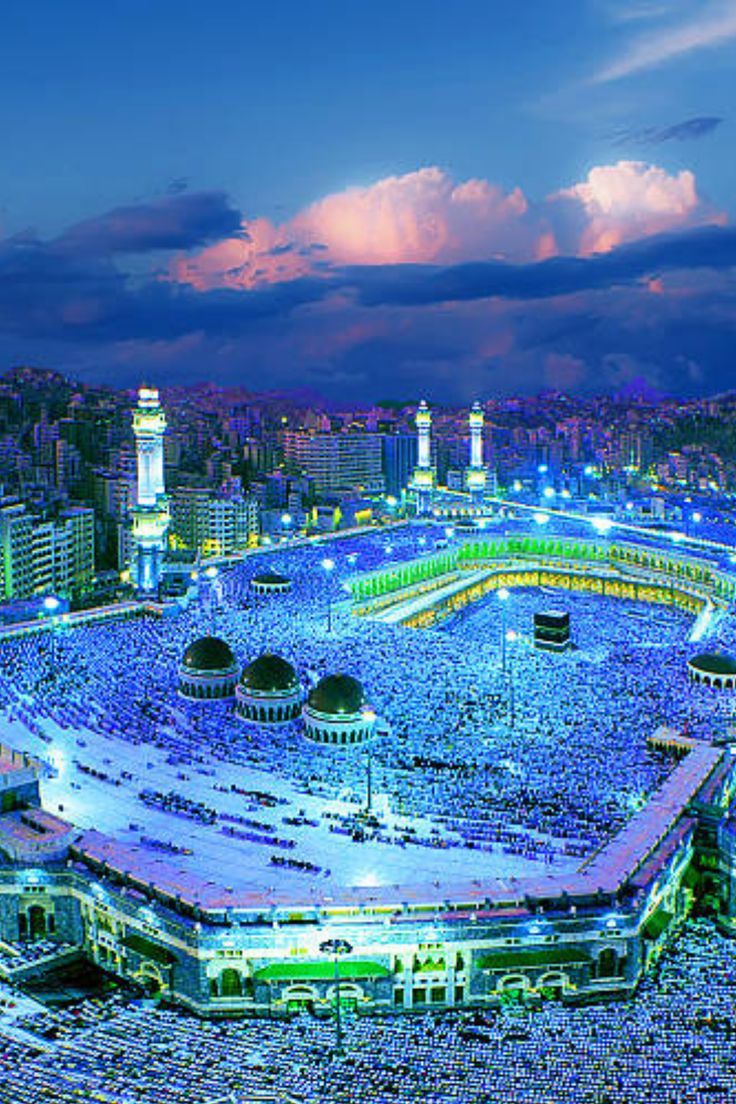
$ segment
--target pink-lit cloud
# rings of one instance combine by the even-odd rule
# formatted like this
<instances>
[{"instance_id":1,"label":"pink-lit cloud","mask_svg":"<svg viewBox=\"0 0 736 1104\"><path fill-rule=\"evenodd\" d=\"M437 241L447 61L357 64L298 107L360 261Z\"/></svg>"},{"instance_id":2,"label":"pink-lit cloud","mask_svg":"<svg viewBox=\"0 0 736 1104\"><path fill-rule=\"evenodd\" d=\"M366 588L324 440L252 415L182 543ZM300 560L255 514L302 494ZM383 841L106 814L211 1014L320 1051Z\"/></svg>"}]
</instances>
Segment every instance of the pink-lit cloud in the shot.
<instances>
[{"instance_id":1,"label":"pink-lit cloud","mask_svg":"<svg viewBox=\"0 0 736 1104\"><path fill-rule=\"evenodd\" d=\"M489 181L475 178L458 182L439 167L430 167L327 195L278 225L265 218L245 219L240 234L197 252L178 256L169 275L202 290L219 287L251 289L353 265L430 264L443 265L493 259L524 263L564 254L586 255L608 251L621 243L670 230L723 221L723 216L700 197L693 172L686 170L673 174L644 162L624 161L592 168L584 180L532 204L518 187L508 191Z\"/></svg>"},{"instance_id":2,"label":"pink-lit cloud","mask_svg":"<svg viewBox=\"0 0 736 1104\"><path fill-rule=\"evenodd\" d=\"M457 184L449 174L434 166L399 176L390 176L364 187L354 187L327 196L306 207L287 222L277 226L264 219L247 220L243 226L243 237L224 241L194 256L180 257L173 266L174 277L202 288L215 286L248 287L293 278L319 270L322 265L417 263L445 263L494 257L528 261L539 255L541 230L529 212L529 204L519 187L508 192L484 179L471 179ZM548 256L551 238L548 231L541 246L541 255Z\"/></svg>"},{"instance_id":3,"label":"pink-lit cloud","mask_svg":"<svg viewBox=\"0 0 736 1104\"><path fill-rule=\"evenodd\" d=\"M607 252L624 242L676 229L725 222L724 217L699 196L694 174L687 169L671 175L660 167L637 161L620 161L614 165L593 167L585 180L557 193L553 199L569 200L581 206L584 217L583 229L574 251L584 255L599 252Z\"/></svg>"}]
</instances>

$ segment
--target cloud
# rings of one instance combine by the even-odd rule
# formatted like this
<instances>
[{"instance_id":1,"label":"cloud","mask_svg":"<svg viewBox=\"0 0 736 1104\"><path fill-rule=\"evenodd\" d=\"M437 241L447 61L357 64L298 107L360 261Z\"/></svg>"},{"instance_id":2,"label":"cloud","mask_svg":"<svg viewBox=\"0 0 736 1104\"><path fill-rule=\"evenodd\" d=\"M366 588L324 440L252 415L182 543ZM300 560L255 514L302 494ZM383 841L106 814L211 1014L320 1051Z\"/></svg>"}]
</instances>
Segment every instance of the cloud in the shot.
<instances>
[{"instance_id":1,"label":"cloud","mask_svg":"<svg viewBox=\"0 0 736 1104\"><path fill-rule=\"evenodd\" d=\"M519 188L506 191L489 181L475 178L458 182L438 166L428 167L400 176L389 176L363 188L352 188L326 196L277 226L265 218L244 219L239 234L196 253L176 258L170 269L171 278L203 290L221 287L247 289L321 273L346 265L425 263L446 264L492 258L520 262L545 259L561 252L593 252L650 233L717 220L721 216L699 197L692 173L669 174L663 169L640 162L622 161L615 165L594 167L585 180L540 202L531 203Z\"/></svg>"},{"instance_id":2,"label":"cloud","mask_svg":"<svg viewBox=\"0 0 736 1104\"><path fill-rule=\"evenodd\" d=\"M436 397L461 397L554 385L584 390L620 380L622 364L661 387L669 374L681 389L695 386L692 365L724 364L725 334L732 335L736 306L723 291L736 259L735 231L699 196L694 177L636 161L592 169L584 181L537 202L483 180L456 181L440 169L424 170L328 196L278 226L265 219L243 219L223 198L210 204L193 192L90 219L50 242L26 235L0 241L0 356L6 363L46 361L90 379L104 377L131 383L152 370L182 383L208 377L262 388L307 385L338 395L372 397L398 389L413 393L425 382ZM211 247L176 250L176 266L162 272L162 253L174 241L195 243L203 230L228 236ZM692 366L679 368L672 349Z\"/></svg>"},{"instance_id":3,"label":"cloud","mask_svg":"<svg viewBox=\"0 0 736 1104\"><path fill-rule=\"evenodd\" d=\"M593 167L585 180L557 193L554 198L575 201L581 205L585 218L584 227L575 251L584 254L607 251L624 242L676 228L723 221L723 216L701 200L698 194L694 174L686 169L672 176L660 167L636 161L620 161L614 165Z\"/></svg>"},{"instance_id":4,"label":"cloud","mask_svg":"<svg viewBox=\"0 0 736 1104\"><path fill-rule=\"evenodd\" d=\"M56 247L62 251L80 256L95 256L175 250L188 250L221 239L241 234L241 215L230 203L225 193L213 191L170 195L153 202L137 204L116 208L100 216L77 223L56 240Z\"/></svg>"},{"instance_id":5,"label":"cloud","mask_svg":"<svg viewBox=\"0 0 736 1104\"><path fill-rule=\"evenodd\" d=\"M710 226L683 233L657 236L626 244L608 252L585 257L558 257L532 264L514 265L502 262L479 262L441 268L415 265L363 267L347 271L347 279L355 287L362 302L371 305L383 304L422 305L503 297L515 300L547 299L630 284L667 270L728 269L736 265L736 229Z\"/></svg>"},{"instance_id":6,"label":"cloud","mask_svg":"<svg viewBox=\"0 0 736 1104\"><path fill-rule=\"evenodd\" d=\"M723 45L736 38L736 9L732 0L707 3L705 11L685 22L671 23L656 28L634 38L620 56L598 71L591 80L592 83L605 83L643 72L698 51ZM665 15L670 13L666 10L660 14Z\"/></svg>"},{"instance_id":7,"label":"cloud","mask_svg":"<svg viewBox=\"0 0 736 1104\"><path fill-rule=\"evenodd\" d=\"M650 127L636 130L626 129L617 133L614 137L614 145L636 144L641 145L659 145L672 141L683 141L700 139L710 134L722 124L724 120L719 116L696 116L662 128Z\"/></svg>"},{"instance_id":8,"label":"cloud","mask_svg":"<svg viewBox=\"0 0 736 1104\"><path fill-rule=\"evenodd\" d=\"M431 166L399 176L389 176L367 186L350 188L324 197L278 226L261 217L243 222L244 238L220 243L194 257L179 259L172 270L176 278L202 288L216 286L248 287L291 278L313 271L316 263L337 265L361 263L450 262L457 260L502 255L529 259L535 255L541 228L530 215L529 204L519 187L507 192L487 180L473 179L457 182L440 167Z\"/></svg>"}]
</instances>

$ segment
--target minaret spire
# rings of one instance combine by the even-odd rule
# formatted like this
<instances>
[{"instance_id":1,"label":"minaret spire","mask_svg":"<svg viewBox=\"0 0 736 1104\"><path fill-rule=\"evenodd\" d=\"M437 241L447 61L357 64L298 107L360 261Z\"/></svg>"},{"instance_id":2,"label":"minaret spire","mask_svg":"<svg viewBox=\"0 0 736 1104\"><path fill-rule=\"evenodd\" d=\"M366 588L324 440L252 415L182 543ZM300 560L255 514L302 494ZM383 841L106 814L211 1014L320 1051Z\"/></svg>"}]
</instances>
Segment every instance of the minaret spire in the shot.
<instances>
[{"instance_id":1,"label":"minaret spire","mask_svg":"<svg viewBox=\"0 0 736 1104\"><path fill-rule=\"evenodd\" d=\"M142 386L138 393L138 402L133 414L133 430L136 442L137 468L136 502L133 508L133 531L134 551L133 574L139 593L143 595L157 594L166 546L166 535L170 521L168 501L165 492L163 439L166 428L166 418L160 403L158 389Z\"/></svg>"}]
</instances>

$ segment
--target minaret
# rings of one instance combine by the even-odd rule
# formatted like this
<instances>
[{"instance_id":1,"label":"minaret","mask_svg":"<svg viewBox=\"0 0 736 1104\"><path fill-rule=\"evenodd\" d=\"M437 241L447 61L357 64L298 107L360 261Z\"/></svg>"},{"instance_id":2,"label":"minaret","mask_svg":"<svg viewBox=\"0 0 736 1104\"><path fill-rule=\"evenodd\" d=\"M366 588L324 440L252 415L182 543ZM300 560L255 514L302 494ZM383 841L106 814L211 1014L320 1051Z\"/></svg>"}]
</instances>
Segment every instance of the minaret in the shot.
<instances>
[{"instance_id":1,"label":"minaret","mask_svg":"<svg viewBox=\"0 0 736 1104\"><path fill-rule=\"evenodd\" d=\"M430 504L435 481L435 475L431 461L431 440L430 435L432 418L426 402L421 400L416 416L416 423L418 435L418 442L417 463L414 472L411 488L416 493L417 507L417 512L421 514L427 512Z\"/></svg>"},{"instance_id":2,"label":"minaret","mask_svg":"<svg viewBox=\"0 0 736 1104\"><path fill-rule=\"evenodd\" d=\"M476 505L481 503L486 489L487 473L483 461L483 438L484 414L480 404L475 402L469 414L470 440L470 463L466 473L466 484L471 497Z\"/></svg>"},{"instance_id":3,"label":"minaret","mask_svg":"<svg viewBox=\"0 0 736 1104\"><path fill-rule=\"evenodd\" d=\"M147 595L157 594L166 545L166 535L170 521L168 501L165 494L163 437L166 427L165 415L160 404L158 390L142 386L138 393L138 403L133 414L133 430L136 441L137 461L137 485L136 502L133 508L133 539L134 545L133 576L140 594Z\"/></svg>"}]
</instances>

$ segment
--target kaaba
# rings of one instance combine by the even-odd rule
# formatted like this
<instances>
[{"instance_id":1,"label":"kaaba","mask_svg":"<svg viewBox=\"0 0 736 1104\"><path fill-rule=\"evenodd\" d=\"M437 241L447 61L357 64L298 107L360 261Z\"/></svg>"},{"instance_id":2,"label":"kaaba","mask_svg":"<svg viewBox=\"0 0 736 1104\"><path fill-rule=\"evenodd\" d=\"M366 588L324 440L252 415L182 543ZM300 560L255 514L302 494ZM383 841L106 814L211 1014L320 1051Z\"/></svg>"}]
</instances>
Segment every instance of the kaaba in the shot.
<instances>
[{"instance_id":1,"label":"kaaba","mask_svg":"<svg viewBox=\"0 0 736 1104\"><path fill-rule=\"evenodd\" d=\"M557 610L549 610L535 613L534 618L534 643L537 648L558 652L567 650L570 646L570 612Z\"/></svg>"}]
</instances>

